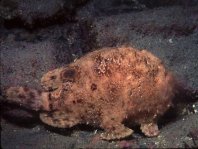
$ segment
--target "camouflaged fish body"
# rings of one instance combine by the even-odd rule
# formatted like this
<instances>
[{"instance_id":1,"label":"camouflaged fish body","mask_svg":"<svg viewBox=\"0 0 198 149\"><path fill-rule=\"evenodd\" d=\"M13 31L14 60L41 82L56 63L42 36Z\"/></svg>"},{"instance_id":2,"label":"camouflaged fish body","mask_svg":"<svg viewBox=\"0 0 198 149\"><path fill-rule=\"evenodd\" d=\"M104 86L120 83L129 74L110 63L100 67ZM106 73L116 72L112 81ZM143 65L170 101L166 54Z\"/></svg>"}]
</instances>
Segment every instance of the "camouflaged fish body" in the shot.
<instances>
[{"instance_id":1,"label":"camouflaged fish body","mask_svg":"<svg viewBox=\"0 0 198 149\"><path fill-rule=\"evenodd\" d=\"M48 72L42 77L41 81L44 91L40 92L34 90L21 87L12 87L7 90L8 99L17 102L40 112L40 119L47 124L55 127L68 128L82 123L101 127L105 131L101 135L102 138L107 140L120 139L129 136L133 133L133 130L125 126L126 123L139 124L142 131L146 136L157 136L159 133L157 122L158 118L166 112L172 104L172 99L174 95L173 89L174 87L172 75L167 71L161 61L149 52L145 50L139 51L130 47L122 47L118 48L105 48L88 54L68 65Z\"/></svg>"}]
</instances>

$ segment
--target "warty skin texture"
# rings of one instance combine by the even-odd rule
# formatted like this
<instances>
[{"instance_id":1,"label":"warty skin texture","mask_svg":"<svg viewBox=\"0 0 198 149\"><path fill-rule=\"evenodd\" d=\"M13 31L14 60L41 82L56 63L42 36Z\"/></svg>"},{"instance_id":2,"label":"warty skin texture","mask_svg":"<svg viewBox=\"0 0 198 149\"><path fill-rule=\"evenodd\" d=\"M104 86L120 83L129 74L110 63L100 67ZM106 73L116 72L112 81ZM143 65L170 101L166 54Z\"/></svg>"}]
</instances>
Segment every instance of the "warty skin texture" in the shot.
<instances>
[{"instance_id":1,"label":"warty skin texture","mask_svg":"<svg viewBox=\"0 0 198 149\"><path fill-rule=\"evenodd\" d=\"M174 96L174 80L170 72L166 70L160 59L159 59L146 50L139 51L130 47L121 47L117 48L104 48L90 53L68 65L51 71L43 75L41 82L44 91L37 93L36 90L28 89L28 93L24 88L12 87L7 90L7 95L8 99L29 107L40 112L40 119L45 123L52 126L62 128L69 128L78 124L85 124L92 125L103 128L105 132L101 134L101 138L107 140L121 139L129 136L133 133L132 129L125 126L126 123L139 124L142 131L145 135L150 137L159 135L157 123L158 118L164 114L169 109L172 104L172 100ZM35 96L29 97L30 91ZM22 94L23 96L18 96Z\"/></svg>"}]
</instances>

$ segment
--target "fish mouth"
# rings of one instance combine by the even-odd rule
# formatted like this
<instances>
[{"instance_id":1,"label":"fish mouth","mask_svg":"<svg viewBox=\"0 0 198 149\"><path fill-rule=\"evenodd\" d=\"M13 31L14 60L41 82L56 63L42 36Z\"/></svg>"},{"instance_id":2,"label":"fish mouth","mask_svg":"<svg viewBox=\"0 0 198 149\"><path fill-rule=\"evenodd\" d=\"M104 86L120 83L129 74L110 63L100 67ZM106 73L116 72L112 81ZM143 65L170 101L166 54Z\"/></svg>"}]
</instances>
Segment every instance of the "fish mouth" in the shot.
<instances>
[{"instance_id":1,"label":"fish mouth","mask_svg":"<svg viewBox=\"0 0 198 149\"><path fill-rule=\"evenodd\" d=\"M50 92L52 92L58 89L58 87L54 88L49 87L48 90Z\"/></svg>"},{"instance_id":2,"label":"fish mouth","mask_svg":"<svg viewBox=\"0 0 198 149\"><path fill-rule=\"evenodd\" d=\"M50 92L52 92L58 89L58 87L52 87L54 88L50 87L47 87L43 85L42 86L42 87L45 91Z\"/></svg>"}]
</instances>

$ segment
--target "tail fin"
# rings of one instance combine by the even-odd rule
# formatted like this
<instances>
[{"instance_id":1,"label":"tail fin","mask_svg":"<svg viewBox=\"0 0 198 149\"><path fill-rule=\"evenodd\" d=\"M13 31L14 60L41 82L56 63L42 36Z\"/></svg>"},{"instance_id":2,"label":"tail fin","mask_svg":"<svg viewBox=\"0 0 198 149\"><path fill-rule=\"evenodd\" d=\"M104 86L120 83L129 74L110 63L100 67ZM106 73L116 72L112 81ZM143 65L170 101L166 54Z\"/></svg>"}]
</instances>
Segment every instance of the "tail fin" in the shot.
<instances>
[{"instance_id":1,"label":"tail fin","mask_svg":"<svg viewBox=\"0 0 198 149\"><path fill-rule=\"evenodd\" d=\"M175 102L180 102L180 103L182 102L187 103L194 102L198 101L198 89L194 89L194 88L188 86L187 83L186 83L183 81L179 81L177 80L175 84L176 93L175 96Z\"/></svg>"},{"instance_id":2,"label":"tail fin","mask_svg":"<svg viewBox=\"0 0 198 149\"><path fill-rule=\"evenodd\" d=\"M42 92L38 90L32 89L25 87L11 87L7 89L5 94L6 98L6 101L13 103L19 104L19 105L31 110L37 111L42 110L49 110L49 96L47 92Z\"/></svg>"}]
</instances>

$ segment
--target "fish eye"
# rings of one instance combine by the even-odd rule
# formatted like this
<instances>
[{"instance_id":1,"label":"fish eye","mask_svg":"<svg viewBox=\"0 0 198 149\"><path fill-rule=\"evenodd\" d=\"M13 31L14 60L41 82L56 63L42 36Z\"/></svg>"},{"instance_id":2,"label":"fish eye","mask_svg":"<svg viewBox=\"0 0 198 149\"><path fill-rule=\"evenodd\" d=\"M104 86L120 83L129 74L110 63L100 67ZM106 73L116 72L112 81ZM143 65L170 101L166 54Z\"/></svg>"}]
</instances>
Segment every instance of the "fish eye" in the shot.
<instances>
[{"instance_id":1,"label":"fish eye","mask_svg":"<svg viewBox=\"0 0 198 149\"><path fill-rule=\"evenodd\" d=\"M75 76L76 72L74 69L72 69L65 71L63 74L64 78L71 78Z\"/></svg>"}]
</instances>

